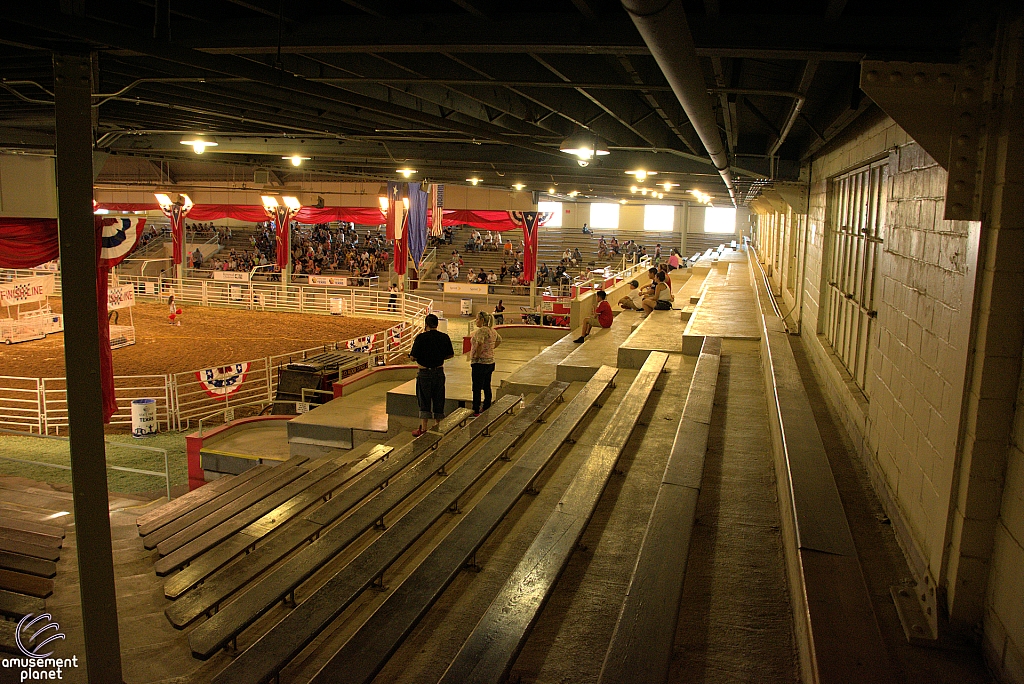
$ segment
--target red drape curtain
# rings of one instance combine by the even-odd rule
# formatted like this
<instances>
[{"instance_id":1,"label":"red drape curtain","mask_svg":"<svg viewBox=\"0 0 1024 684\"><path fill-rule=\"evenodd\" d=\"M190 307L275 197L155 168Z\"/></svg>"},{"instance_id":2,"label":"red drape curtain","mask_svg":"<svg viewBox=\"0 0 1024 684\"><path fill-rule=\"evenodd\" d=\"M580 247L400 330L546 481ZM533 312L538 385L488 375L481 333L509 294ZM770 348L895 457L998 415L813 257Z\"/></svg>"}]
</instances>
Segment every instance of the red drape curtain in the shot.
<instances>
[{"instance_id":1,"label":"red drape curtain","mask_svg":"<svg viewBox=\"0 0 1024 684\"><path fill-rule=\"evenodd\" d=\"M56 219L8 218L0 218L0 267L6 268L25 269L34 267L55 259L59 256L58 232Z\"/></svg>"},{"instance_id":2,"label":"red drape curtain","mask_svg":"<svg viewBox=\"0 0 1024 684\"><path fill-rule=\"evenodd\" d=\"M379 208L355 207L304 207L291 219L301 224L314 224L335 221L345 221L363 225L382 225L387 221ZM502 231L515 230L521 228L511 221L506 210L443 210L443 226L467 225L484 230ZM193 206L186 220L197 221L209 221L226 218L256 223L267 221L266 213L262 206L248 205L198 204ZM112 211L159 211L158 205L143 203L104 203L97 206Z\"/></svg>"}]
</instances>

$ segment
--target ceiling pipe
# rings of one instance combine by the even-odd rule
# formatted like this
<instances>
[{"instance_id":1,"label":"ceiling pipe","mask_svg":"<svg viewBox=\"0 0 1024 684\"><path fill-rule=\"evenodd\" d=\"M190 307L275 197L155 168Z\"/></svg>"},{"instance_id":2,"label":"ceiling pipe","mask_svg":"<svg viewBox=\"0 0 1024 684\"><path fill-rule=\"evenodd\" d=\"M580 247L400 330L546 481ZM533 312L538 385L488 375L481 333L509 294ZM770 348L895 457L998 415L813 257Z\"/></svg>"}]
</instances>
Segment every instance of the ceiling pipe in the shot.
<instances>
[{"instance_id":1,"label":"ceiling pipe","mask_svg":"<svg viewBox=\"0 0 1024 684\"><path fill-rule=\"evenodd\" d=\"M621 0L622 6L628 13L663 73L727 187L734 206L737 206L737 197L727 154L723 146L714 111L681 0Z\"/></svg>"}]
</instances>

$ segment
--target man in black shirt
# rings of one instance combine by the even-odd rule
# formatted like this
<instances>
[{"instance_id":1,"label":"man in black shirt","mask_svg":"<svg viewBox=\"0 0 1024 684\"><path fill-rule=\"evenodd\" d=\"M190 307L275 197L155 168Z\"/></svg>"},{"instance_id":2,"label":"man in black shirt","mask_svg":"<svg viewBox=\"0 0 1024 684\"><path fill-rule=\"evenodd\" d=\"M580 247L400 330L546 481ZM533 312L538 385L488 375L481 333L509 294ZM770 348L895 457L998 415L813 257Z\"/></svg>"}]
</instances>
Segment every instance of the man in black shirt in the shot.
<instances>
[{"instance_id":1,"label":"man in black shirt","mask_svg":"<svg viewBox=\"0 0 1024 684\"><path fill-rule=\"evenodd\" d=\"M447 334L438 331L438 317L433 314L428 314L425 319L425 331L416 336L409 356L419 365L416 383L416 392L421 424L419 429L413 432L414 438L426 433L429 419L433 418L436 426L444 416L445 392L445 384L444 361L454 357L454 350L450 339Z\"/></svg>"}]
</instances>

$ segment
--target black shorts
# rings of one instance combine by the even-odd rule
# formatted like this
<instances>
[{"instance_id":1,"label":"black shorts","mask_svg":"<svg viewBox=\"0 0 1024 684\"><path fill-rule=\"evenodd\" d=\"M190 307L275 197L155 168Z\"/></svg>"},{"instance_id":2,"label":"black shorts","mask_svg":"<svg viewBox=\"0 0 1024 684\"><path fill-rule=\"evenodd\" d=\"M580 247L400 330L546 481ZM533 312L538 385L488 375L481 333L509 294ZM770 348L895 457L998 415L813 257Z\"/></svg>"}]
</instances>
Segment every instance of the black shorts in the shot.
<instances>
[{"instance_id":1,"label":"black shorts","mask_svg":"<svg viewBox=\"0 0 1024 684\"><path fill-rule=\"evenodd\" d=\"M445 375L443 367L432 369L419 368L416 381L416 394L420 419L430 419L441 420L444 416L445 394Z\"/></svg>"},{"instance_id":2,"label":"black shorts","mask_svg":"<svg viewBox=\"0 0 1024 684\"><path fill-rule=\"evenodd\" d=\"M670 301L658 300L655 305L655 310L672 310L672 304Z\"/></svg>"}]
</instances>

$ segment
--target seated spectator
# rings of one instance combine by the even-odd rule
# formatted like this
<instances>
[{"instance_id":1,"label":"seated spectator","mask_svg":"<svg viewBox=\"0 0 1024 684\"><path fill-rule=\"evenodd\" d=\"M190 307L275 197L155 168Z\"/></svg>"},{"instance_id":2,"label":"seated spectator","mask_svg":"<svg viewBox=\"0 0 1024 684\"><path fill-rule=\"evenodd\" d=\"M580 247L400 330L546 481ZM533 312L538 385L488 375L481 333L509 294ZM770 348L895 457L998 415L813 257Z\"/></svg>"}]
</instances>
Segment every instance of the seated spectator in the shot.
<instances>
[{"instance_id":1,"label":"seated spectator","mask_svg":"<svg viewBox=\"0 0 1024 684\"><path fill-rule=\"evenodd\" d=\"M638 281L634 280L629 282L629 289L626 295L621 298L618 303L623 310L642 310L642 293L639 287Z\"/></svg>"},{"instance_id":2,"label":"seated spectator","mask_svg":"<svg viewBox=\"0 0 1024 684\"><path fill-rule=\"evenodd\" d=\"M665 274L662 272L658 272L656 278L656 284L653 294L643 300L642 305L645 315L649 314L655 310L670 310L672 306L673 295L670 289L665 282Z\"/></svg>"},{"instance_id":3,"label":"seated spectator","mask_svg":"<svg viewBox=\"0 0 1024 684\"><path fill-rule=\"evenodd\" d=\"M598 299L598 303L594 311L594 315L583 323L582 333L580 337L573 341L578 344L583 343L594 327L610 328L613 322L613 312L610 306L606 300L607 295L604 290L596 290L596 296Z\"/></svg>"},{"instance_id":4,"label":"seated spectator","mask_svg":"<svg viewBox=\"0 0 1024 684\"><path fill-rule=\"evenodd\" d=\"M676 249L672 249L668 262L669 269L672 270L676 269L680 267L680 257L678 252Z\"/></svg>"}]
</instances>

